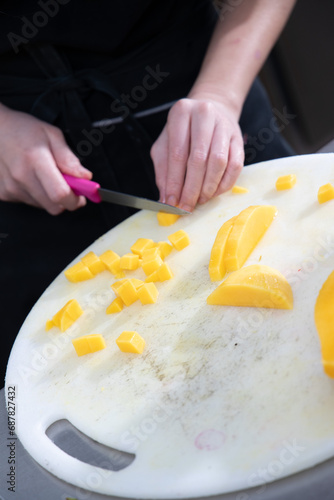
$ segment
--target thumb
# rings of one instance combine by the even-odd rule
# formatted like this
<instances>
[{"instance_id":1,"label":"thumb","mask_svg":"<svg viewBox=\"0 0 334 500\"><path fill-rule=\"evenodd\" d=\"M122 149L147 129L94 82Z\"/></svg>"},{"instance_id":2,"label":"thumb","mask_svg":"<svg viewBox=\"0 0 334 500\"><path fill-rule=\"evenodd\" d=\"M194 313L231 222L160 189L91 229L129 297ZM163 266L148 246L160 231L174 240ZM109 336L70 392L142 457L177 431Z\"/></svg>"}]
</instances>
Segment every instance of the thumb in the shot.
<instances>
[{"instance_id":1,"label":"thumb","mask_svg":"<svg viewBox=\"0 0 334 500\"><path fill-rule=\"evenodd\" d=\"M60 129L53 127L52 126L52 130L48 134L50 148L51 150L57 166L62 173L68 174L73 176L83 178L90 179L92 178L92 174L89 170L82 166L79 160L71 150L67 144L65 140L64 136Z\"/></svg>"}]
</instances>

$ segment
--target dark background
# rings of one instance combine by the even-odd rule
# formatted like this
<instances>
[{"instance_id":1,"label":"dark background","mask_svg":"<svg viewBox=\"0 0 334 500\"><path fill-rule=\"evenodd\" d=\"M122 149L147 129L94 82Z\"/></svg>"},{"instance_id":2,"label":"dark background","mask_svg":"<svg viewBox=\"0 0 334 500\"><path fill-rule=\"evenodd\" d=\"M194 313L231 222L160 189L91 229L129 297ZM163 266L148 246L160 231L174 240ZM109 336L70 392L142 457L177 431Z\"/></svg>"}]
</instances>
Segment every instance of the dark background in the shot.
<instances>
[{"instance_id":1,"label":"dark background","mask_svg":"<svg viewBox=\"0 0 334 500\"><path fill-rule=\"evenodd\" d=\"M282 132L289 142L299 154L315 152L334 138L334 31L333 27L334 13L334 2L330 0L299 0L279 40L273 50L261 73L261 78L270 96L273 107L281 111L285 105L289 111L296 116Z\"/></svg>"}]
</instances>

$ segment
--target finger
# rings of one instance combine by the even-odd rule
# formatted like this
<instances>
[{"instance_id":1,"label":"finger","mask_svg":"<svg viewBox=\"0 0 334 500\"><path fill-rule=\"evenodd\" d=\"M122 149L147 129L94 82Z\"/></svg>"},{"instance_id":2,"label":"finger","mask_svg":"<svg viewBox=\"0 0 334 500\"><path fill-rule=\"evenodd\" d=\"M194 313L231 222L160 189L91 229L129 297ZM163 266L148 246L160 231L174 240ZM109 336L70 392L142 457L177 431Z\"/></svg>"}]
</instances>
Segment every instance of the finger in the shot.
<instances>
[{"instance_id":1,"label":"finger","mask_svg":"<svg viewBox=\"0 0 334 500\"><path fill-rule=\"evenodd\" d=\"M22 187L16 182L6 177L2 179L2 188L0 194L1 198L3 201L20 203L24 203L36 207L43 208L40 203L33 198L28 191Z\"/></svg>"},{"instance_id":2,"label":"finger","mask_svg":"<svg viewBox=\"0 0 334 500\"><path fill-rule=\"evenodd\" d=\"M61 130L55 127L51 127L47 129L47 133L49 141L49 145L57 166L61 172L78 177L89 179L92 179L92 174L89 170L82 166L79 160L70 149L66 142Z\"/></svg>"},{"instance_id":3,"label":"finger","mask_svg":"<svg viewBox=\"0 0 334 500\"><path fill-rule=\"evenodd\" d=\"M46 194L46 198L43 197L42 191L38 189L37 196L42 196L42 202L43 206L49 213L54 214L59 213L59 206L68 210L72 211L82 206L82 198L76 196L66 182L56 164L51 152L45 145L35 150L34 155L34 170L36 174L36 177ZM34 191L31 191L35 199Z\"/></svg>"},{"instance_id":4,"label":"finger","mask_svg":"<svg viewBox=\"0 0 334 500\"><path fill-rule=\"evenodd\" d=\"M153 145L150 152L152 160L154 165L155 173L155 178L157 186L159 190L160 196L159 201L165 204L166 200L166 186L167 174L168 152L168 139L167 128L166 125L158 138Z\"/></svg>"},{"instance_id":5,"label":"finger","mask_svg":"<svg viewBox=\"0 0 334 500\"><path fill-rule=\"evenodd\" d=\"M215 117L213 107L211 103L203 102L198 105L194 110L191 119L191 141L190 152L187 164L186 176L179 205L183 209L191 211L195 207L200 195L206 170L215 124Z\"/></svg>"},{"instance_id":6,"label":"finger","mask_svg":"<svg viewBox=\"0 0 334 500\"><path fill-rule=\"evenodd\" d=\"M205 203L214 196L221 181L227 166L231 136L228 130L224 129L223 125L220 123L215 127L211 144L207 166L201 192L200 194L199 203Z\"/></svg>"},{"instance_id":7,"label":"finger","mask_svg":"<svg viewBox=\"0 0 334 500\"><path fill-rule=\"evenodd\" d=\"M244 163L244 148L242 139L239 135L237 136L233 136L231 140L230 145L228 163L224 174L215 194L216 196L225 192L232 188L239 176L242 170Z\"/></svg>"},{"instance_id":8,"label":"finger","mask_svg":"<svg viewBox=\"0 0 334 500\"><path fill-rule=\"evenodd\" d=\"M179 201L184 181L189 152L190 130L190 116L192 104L188 99L182 99L175 104L168 115L167 129L168 133L168 162L165 193L166 193L166 202L171 205L177 205Z\"/></svg>"}]
</instances>

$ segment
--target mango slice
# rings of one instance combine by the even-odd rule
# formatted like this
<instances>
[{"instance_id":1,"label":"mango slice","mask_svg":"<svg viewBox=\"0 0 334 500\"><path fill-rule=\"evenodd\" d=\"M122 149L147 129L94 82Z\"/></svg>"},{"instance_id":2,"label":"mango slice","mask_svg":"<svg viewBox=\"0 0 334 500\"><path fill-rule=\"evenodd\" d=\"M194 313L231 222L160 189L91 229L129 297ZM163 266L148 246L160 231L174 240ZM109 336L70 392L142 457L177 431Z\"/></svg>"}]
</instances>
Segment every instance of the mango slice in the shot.
<instances>
[{"instance_id":1,"label":"mango slice","mask_svg":"<svg viewBox=\"0 0 334 500\"><path fill-rule=\"evenodd\" d=\"M296 184L297 178L295 174L290 174L288 175L280 176L277 180L275 186L277 191L290 189Z\"/></svg>"},{"instance_id":2,"label":"mango slice","mask_svg":"<svg viewBox=\"0 0 334 500\"><path fill-rule=\"evenodd\" d=\"M318 191L318 202L321 204L331 200L334 199L334 187L331 183L327 183L327 184L321 186Z\"/></svg>"},{"instance_id":3,"label":"mango slice","mask_svg":"<svg viewBox=\"0 0 334 500\"><path fill-rule=\"evenodd\" d=\"M116 340L117 345L122 352L135 353L141 354L143 352L145 345L145 340L135 331L124 331Z\"/></svg>"},{"instance_id":4,"label":"mango slice","mask_svg":"<svg viewBox=\"0 0 334 500\"><path fill-rule=\"evenodd\" d=\"M157 218L159 225L164 226L169 226L173 224L179 219L180 215L174 214L170 214L162 212L158 212L157 214Z\"/></svg>"},{"instance_id":5,"label":"mango slice","mask_svg":"<svg viewBox=\"0 0 334 500\"><path fill-rule=\"evenodd\" d=\"M79 282L94 278L94 275L84 263L80 261L72 266L66 270L65 271L64 273L67 279L72 282Z\"/></svg>"},{"instance_id":6,"label":"mango slice","mask_svg":"<svg viewBox=\"0 0 334 500\"><path fill-rule=\"evenodd\" d=\"M100 259L95 253L91 251L82 257L81 260L83 264L87 266L94 276L101 272L105 270L106 268L105 264Z\"/></svg>"},{"instance_id":7,"label":"mango slice","mask_svg":"<svg viewBox=\"0 0 334 500\"><path fill-rule=\"evenodd\" d=\"M245 307L259 307L281 309L293 309L293 296L291 286L283 275L278 271L268 266L255 264L243 268L234 272L210 294L206 302L211 305L223 305Z\"/></svg>"},{"instance_id":8,"label":"mango slice","mask_svg":"<svg viewBox=\"0 0 334 500\"><path fill-rule=\"evenodd\" d=\"M232 217L222 225L218 232L212 248L210 257L209 266L209 273L211 281L217 281L222 280L226 273L226 271L224 259L224 255L227 241L233 226L236 217Z\"/></svg>"},{"instance_id":9,"label":"mango slice","mask_svg":"<svg viewBox=\"0 0 334 500\"><path fill-rule=\"evenodd\" d=\"M142 257L143 253L143 251L154 246L155 244L153 240L152 239L142 238L138 238L136 242L131 246L131 252L135 254L139 255L139 257Z\"/></svg>"},{"instance_id":10,"label":"mango slice","mask_svg":"<svg viewBox=\"0 0 334 500\"><path fill-rule=\"evenodd\" d=\"M123 310L124 304L121 298L120 297L116 297L111 303L106 310L106 314L114 314L119 312Z\"/></svg>"},{"instance_id":11,"label":"mango slice","mask_svg":"<svg viewBox=\"0 0 334 500\"><path fill-rule=\"evenodd\" d=\"M80 356L99 351L105 348L106 344L104 339L102 335L98 334L93 334L91 335L83 336L72 340L72 343L75 349L78 356Z\"/></svg>"},{"instance_id":12,"label":"mango slice","mask_svg":"<svg viewBox=\"0 0 334 500\"><path fill-rule=\"evenodd\" d=\"M315 322L321 344L322 358L323 367L326 374L330 377L334 378L334 272L332 272L324 283L319 293L316 301L314 314Z\"/></svg>"},{"instance_id":13,"label":"mango slice","mask_svg":"<svg viewBox=\"0 0 334 500\"><path fill-rule=\"evenodd\" d=\"M152 304L156 302L158 297L158 291L154 283L150 282L151 283L146 283L139 287L137 291L138 296L140 301L143 305L150 304Z\"/></svg>"},{"instance_id":14,"label":"mango slice","mask_svg":"<svg viewBox=\"0 0 334 500\"><path fill-rule=\"evenodd\" d=\"M190 240L188 235L184 230L180 230L168 236L168 238L172 244L175 249L179 251L185 248L186 247L190 244Z\"/></svg>"},{"instance_id":15,"label":"mango slice","mask_svg":"<svg viewBox=\"0 0 334 500\"><path fill-rule=\"evenodd\" d=\"M124 255L120 258L120 260L119 265L120 269L127 270L135 270L138 268L139 264L139 256L133 253L128 253Z\"/></svg>"},{"instance_id":16,"label":"mango slice","mask_svg":"<svg viewBox=\"0 0 334 500\"><path fill-rule=\"evenodd\" d=\"M65 304L62 309L61 309L53 316L52 320L48 320L46 323L46 331L50 330L54 326L58 327L63 332L67 330L83 313L83 311L76 299L72 299Z\"/></svg>"},{"instance_id":17,"label":"mango slice","mask_svg":"<svg viewBox=\"0 0 334 500\"><path fill-rule=\"evenodd\" d=\"M234 185L232 189L232 193L237 194L243 194L248 192L250 191L246 188L241 186Z\"/></svg>"},{"instance_id":18,"label":"mango slice","mask_svg":"<svg viewBox=\"0 0 334 500\"><path fill-rule=\"evenodd\" d=\"M251 206L242 211L236 218L234 222L233 227L228 237L225 250L224 262L227 272L234 271L241 268L272 222L277 212L276 207L268 205L260 205L256 206Z\"/></svg>"}]
</instances>

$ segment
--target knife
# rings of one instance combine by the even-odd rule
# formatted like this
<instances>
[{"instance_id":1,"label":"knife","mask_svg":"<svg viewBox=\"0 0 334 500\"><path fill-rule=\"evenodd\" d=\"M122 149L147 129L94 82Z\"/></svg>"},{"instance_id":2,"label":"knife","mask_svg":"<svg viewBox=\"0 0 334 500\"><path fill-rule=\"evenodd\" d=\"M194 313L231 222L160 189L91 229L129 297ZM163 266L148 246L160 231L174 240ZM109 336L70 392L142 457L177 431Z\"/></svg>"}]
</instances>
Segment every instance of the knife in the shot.
<instances>
[{"instance_id":1,"label":"knife","mask_svg":"<svg viewBox=\"0 0 334 500\"><path fill-rule=\"evenodd\" d=\"M155 211L160 211L173 214L182 215L186 215L192 213L174 206L140 197L135 196L101 188L100 184L90 180L79 178L66 174L62 174L64 178L75 194L84 196L94 203L99 203L103 201L107 202L139 209L145 209Z\"/></svg>"}]
</instances>

